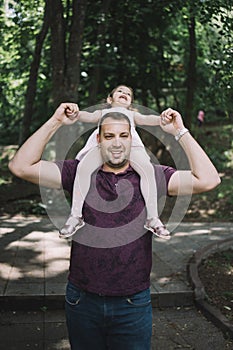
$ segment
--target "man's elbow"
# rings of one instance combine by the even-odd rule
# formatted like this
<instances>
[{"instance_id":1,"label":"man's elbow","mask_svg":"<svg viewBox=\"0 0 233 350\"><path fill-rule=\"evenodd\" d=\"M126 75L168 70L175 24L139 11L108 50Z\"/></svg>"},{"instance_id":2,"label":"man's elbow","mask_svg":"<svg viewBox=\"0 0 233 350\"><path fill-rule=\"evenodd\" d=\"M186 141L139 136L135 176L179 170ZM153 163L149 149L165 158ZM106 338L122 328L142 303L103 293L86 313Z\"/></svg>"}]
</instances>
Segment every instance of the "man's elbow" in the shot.
<instances>
[{"instance_id":1,"label":"man's elbow","mask_svg":"<svg viewBox=\"0 0 233 350\"><path fill-rule=\"evenodd\" d=\"M19 165L13 160L12 160L8 163L8 167L11 172L11 173L20 178L24 178L25 173L24 172L23 168Z\"/></svg>"},{"instance_id":2,"label":"man's elbow","mask_svg":"<svg viewBox=\"0 0 233 350\"><path fill-rule=\"evenodd\" d=\"M208 181L203 184L203 191L210 191L217 187L221 183L221 179L217 173L215 176L210 176L212 177L208 178Z\"/></svg>"},{"instance_id":3,"label":"man's elbow","mask_svg":"<svg viewBox=\"0 0 233 350\"><path fill-rule=\"evenodd\" d=\"M219 185L220 185L221 181L221 179L219 175L218 176L218 172L215 177L212 179L212 184L211 182L212 188L210 189L213 189Z\"/></svg>"}]
</instances>

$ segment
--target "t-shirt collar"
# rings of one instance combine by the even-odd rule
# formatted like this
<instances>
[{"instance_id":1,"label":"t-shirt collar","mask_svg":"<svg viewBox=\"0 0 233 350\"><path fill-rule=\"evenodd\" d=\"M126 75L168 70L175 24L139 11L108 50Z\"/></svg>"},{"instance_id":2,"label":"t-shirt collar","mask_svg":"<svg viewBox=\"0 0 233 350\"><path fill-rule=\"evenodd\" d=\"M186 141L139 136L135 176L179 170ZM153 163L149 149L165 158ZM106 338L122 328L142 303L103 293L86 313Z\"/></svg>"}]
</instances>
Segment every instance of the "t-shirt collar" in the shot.
<instances>
[{"instance_id":1,"label":"t-shirt collar","mask_svg":"<svg viewBox=\"0 0 233 350\"><path fill-rule=\"evenodd\" d=\"M116 175L125 174L130 172L134 172L133 168L132 168L130 164L127 169L126 169L122 172L116 174ZM110 171L106 171L103 169L103 165L97 170L104 173L115 173Z\"/></svg>"}]
</instances>

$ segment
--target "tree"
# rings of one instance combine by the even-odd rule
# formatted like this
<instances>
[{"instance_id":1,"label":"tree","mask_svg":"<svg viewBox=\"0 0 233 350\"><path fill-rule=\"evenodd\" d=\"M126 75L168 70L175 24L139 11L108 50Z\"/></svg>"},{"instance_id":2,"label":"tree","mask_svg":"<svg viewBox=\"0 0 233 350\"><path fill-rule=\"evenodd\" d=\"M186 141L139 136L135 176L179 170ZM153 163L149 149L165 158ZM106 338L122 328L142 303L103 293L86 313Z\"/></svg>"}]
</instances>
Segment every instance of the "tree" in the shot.
<instances>
[{"instance_id":1,"label":"tree","mask_svg":"<svg viewBox=\"0 0 233 350\"><path fill-rule=\"evenodd\" d=\"M83 35L84 23L87 0L73 0L71 5L67 1L67 7L65 10L61 0L47 0L50 16L51 40L51 48L52 80L52 97L53 105L56 106L63 101L68 99L70 101L77 101L79 83L80 79L80 70L81 54Z\"/></svg>"},{"instance_id":2,"label":"tree","mask_svg":"<svg viewBox=\"0 0 233 350\"><path fill-rule=\"evenodd\" d=\"M188 64L186 84L186 97L184 113L186 117L186 124L188 128L191 128L192 121L193 109L194 98L196 86L196 62L197 58L196 45L195 19L195 15L194 10L193 8L190 8L189 13L188 23L189 43L189 53Z\"/></svg>"},{"instance_id":3,"label":"tree","mask_svg":"<svg viewBox=\"0 0 233 350\"><path fill-rule=\"evenodd\" d=\"M48 8L47 3L45 4L44 17L42 27L39 33L36 38L35 50L33 55L33 59L31 64L25 100L25 106L24 113L22 121L22 131L21 138L18 142L21 144L27 139L30 134L30 129L33 112L34 101L36 96L36 92L38 73L40 63L42 47L43 47L44 40L47 34L49 26L49 19Z\"/></svg>"},{"instance_id":4,"label":"tree","mask_svg":"<svg viewBox=\"0 0 233 350\"><path fill-rule=\"evenodd\" d=\"M51 53L52 75L52 104L55 109L61 102L67 101L72 102L77 102L78 98L78 90L80 78L80 71L81 55L83 35L85 14L87 4L87 0L73 0L71 4L67 1L67 7L65 10L61 0L47 0L50 17L51 39ZM57 156L63 156L63 151L65 148L63 143L67 142L64 138L56 137L56 148Z\"/></svg>"},{"instance_id":5,"label":"tree","mask_svg":"<svg viewBox=\"0 0 233 350\"><path fill-rule=\"evenodd\" d=\"M110 89L119 83L129 84L134 88L137 102L158 111L170 106L179 109L186 119L186 125L191 126L197 108L204 108L211 119L219 117L214 112L219 109L223 115L231 115L233 109L232 102L232 68L233 20L231 0L176 0L140 1L120 0L116 2L109 0L36 0L32 2L28 0L16 1L11 0L0 2L0 10L5 15L0 17L1 60L0 91L0 135L2 142L17 142L21 123L23 127L22 136L24 138L42 123L60 102L66 100L79 102L81 108L97 103L103 98Z\"/></svg>"},{"instance_id":6,"label":"tree","mask_svg":"<svg viewBox=\"0 0 233 350\"><path fill-rule=\"evenodd\" d=\"M91 105L96 104L98 91L101 77L102 67L104 60L106 59L104 55L105 42L106 38L107 24L108 26L107 16L110 9L111 0L104 0L102 6L101 10L98 15L99 17L99 21L97 29L96 41L96 45L98 48L98 52L95 56L95 65L94 65L92 70L91 75L93 82L91 85L91 88L89 94L89 104Z\"/></svg>"}]
</instances>

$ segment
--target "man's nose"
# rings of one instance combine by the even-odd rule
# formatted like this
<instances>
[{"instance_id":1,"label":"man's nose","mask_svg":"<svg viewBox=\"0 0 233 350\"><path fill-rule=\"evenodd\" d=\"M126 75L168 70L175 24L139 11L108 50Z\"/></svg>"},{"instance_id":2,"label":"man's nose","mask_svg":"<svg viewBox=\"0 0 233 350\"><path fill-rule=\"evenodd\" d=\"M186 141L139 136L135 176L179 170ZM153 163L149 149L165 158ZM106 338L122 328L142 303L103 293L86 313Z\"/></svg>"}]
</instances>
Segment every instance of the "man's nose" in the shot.
<instances>
[{"instance_id":1,"label":"man's nose","mask_svg":"<svg viewBox=\"0 0 233 350\"><path fill-rule=\"evenodd\" d=\"M122 146L121 145L121 143L120 138L116 137L115 137L113 141L113 146L118 147Z\"/></svg>"}]
</instances>

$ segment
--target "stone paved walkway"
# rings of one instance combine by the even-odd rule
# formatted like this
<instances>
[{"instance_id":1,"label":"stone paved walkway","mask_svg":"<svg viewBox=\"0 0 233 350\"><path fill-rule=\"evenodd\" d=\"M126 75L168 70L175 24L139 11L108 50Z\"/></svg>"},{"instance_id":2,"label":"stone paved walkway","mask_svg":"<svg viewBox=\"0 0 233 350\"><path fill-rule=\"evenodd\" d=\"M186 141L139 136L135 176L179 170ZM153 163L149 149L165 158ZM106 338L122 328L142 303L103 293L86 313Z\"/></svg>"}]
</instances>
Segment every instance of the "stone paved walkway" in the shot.
<instances>
[{"instance_id":1,"label":"stone paved walkway","mask_svg":"<svg viewBox=\"0 0 233 350\"><path fill-rule=\"evenodd\" d=\"M3 348L10 350L41 349L39 350L69 349L63 309L65 288L69 263L70 242L59 239L57 231L47 218L29 217L25 218L17 217L1 218L0 229L0 309L4 311L0 312L0 337ZM187 264L193 253L211 243L232 237L233 229L231 223L181 223L173 233L170 241L154 240L153 245L153 266L151 276L151 288L154 311L154 330L152 350L194 349L199 350L224 350L233 349L233 343L223 337L222 332L206 319L193 305L193 291L187 280Z\"/></svg>"},{"instance_id":2,"label":"stone paved walkway","mask_svg":"<svg viewBox=\"0 0 233 350\"><path fill-rule=\"evenodd\" d=\"M47 297L52 299L56 296L58 299L63 297L66 283L69 264L70 243L65 240L59 239L57 231L47 218L29 217L23 218L15 216L11 218L2 218L0 229L0 301L5 297L19 299L19 296L22 302L24 296L26 301L28 297L33 298ZM160 300L159 306L173 306L182 305L187 306L193 303L193 291L187 280L187 263L195 251L213 242L225 239L233 236L233 228L231 223L181 223L173 233L171 240L167 241L156 239L153 243L153 266L151 276L151 292L154 297L153 300Z\"/></svg>"}]
</instances>

